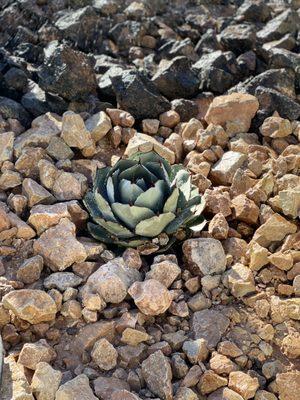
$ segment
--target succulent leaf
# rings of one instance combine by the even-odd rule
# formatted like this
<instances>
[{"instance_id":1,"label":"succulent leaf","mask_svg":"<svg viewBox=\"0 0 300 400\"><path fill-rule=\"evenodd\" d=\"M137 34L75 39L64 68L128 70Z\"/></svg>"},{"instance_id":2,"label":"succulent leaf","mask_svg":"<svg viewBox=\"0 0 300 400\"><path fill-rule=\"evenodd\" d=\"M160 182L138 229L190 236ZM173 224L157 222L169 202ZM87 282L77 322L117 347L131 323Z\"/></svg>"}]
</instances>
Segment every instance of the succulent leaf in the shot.
<instances>
[{"instance_id":1,"label":"succulent leaf","mask_svg":"<svg viewBox=\"0 0 300 400\"><path fill-rule=\"evenodd\" d=\"M153 211L148 208L135 206L131 206L127 204L117 203L112 203L111 207L115 215L122 221L130 228L135 228L137 224L141 221L149 218L155 215Z\"/></svg>"},{"instance_id":2,"label":"succulent leaf","mask_svg":"<svg viewBox=\"0 0 300 400\"><path fill-rule=\"evenodd\" d=\"M139 196L140 194L144 193L142 189L137 185L128 180L124 179L120 181L119 186L119 190L121 201L126 204L134 204L134 203Z\"/></svg>"},{"instance_id":3,"label":"succulent leaf","mask_svg":"<svg viewBox=\"0 0 300 400\"><path fill-rule=\"evenodd\" d=\"M142 221L136 226L135 233L138 235L140 235L148 237L154 237L160 234L169 223L175 218L175 214L168 212L169 213L164 213L150 218Z\"/></svg>"}]
</instances>

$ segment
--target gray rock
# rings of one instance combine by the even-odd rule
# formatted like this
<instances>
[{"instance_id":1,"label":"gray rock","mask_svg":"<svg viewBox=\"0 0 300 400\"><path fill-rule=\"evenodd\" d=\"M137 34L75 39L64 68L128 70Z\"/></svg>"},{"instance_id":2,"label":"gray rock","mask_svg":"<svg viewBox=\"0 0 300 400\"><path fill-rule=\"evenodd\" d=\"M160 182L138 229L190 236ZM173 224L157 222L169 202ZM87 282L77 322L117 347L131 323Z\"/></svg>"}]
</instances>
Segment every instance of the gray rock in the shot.
<instances>
[{"instance_id":1,"label":"gray rock","mask_svg":"<svg viewBox=\"0 0 300 400\"><path fill-rule=\"evenodd\" d=\"M208 275L222 273L226 268L226 258L225 253L220 241L215 239L209 238L198 238L196 239L190 239L185 241L183 245L183 252L186 259L189 267L194 274L201 275Z\"/></svg>"},{"instance_id":2,"label":"gray rock","mask_svg":"<svg viewBox=\"0 0 300 400\"><path fill-rule=\"evenodd\" d=\"M44 287L47 289L52 289L54 288L59 290L62 292L66 290L68 288L72 288L76 287L81 284L82 280L83 279L71 272L55 272L57 273L53 273L47 277L44 281Z\"/></svg>"},{"instance_id":3,"label":"gray rock","mask_svg":"<svg viewBox=\"0 0 300 400\"><path fill-rule=\"evenodd\" d=\"M209 348L211 349L215 347L219 342L229 326L230 321L229 318L224 315L219 311L210 309L206 310L195 312L192 318L191 323L191 327L194 339L202 338L206 340Z\"/></svg>"}]
</instances>

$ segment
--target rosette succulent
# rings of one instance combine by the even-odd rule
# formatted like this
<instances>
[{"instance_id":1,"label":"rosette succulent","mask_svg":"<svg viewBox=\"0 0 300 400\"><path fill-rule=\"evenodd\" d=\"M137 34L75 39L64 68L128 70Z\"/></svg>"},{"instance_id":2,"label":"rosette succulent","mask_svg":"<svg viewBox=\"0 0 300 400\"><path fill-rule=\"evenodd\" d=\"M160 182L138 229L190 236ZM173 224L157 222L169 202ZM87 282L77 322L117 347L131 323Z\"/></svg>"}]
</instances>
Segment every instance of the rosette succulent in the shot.
<instances>
[{"instance_id":1,"label":"rosette succulent","mask_svg":"<svg viewBox=\"0 0 300 400\"><path fill-rule=\"evenodd\" d=\"M197 189L191 182L191 177L188 171L181 165L171 165L163 158L153 151L146 153L138 153L127 159L121 159L112 167L106 167L97 170L92 191L88 192L84 199L84 203L88 210L94 223L88 223L88 229L92 236L100 241L127 247L142 247L149 244L158 248L163 245L169 247L179 236L182 240L188 232L201 230L205 222L201 215L204 203Z\"/></svg>"}]
</instances>

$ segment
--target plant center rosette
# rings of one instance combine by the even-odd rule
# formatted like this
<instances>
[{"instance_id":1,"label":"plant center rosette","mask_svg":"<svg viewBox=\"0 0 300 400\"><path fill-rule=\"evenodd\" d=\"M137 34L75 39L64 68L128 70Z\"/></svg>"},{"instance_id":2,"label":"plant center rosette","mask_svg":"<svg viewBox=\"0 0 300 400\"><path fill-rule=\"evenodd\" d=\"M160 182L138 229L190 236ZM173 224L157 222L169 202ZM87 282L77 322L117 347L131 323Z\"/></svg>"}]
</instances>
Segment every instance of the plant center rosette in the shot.
<instances>
[{"instance_id":1,"label":"plant center rosette","mask_svg":"<svg viewBox=\"0 0 300 400\"><path fill-rule=\"evenodd\" d=\"M94 223L88 222L88 230L94 238L105 243L128 247L135 247L141 249L149 248L149 253L160 250L164 250L174 243L176 239L182 239L190 235L193 231L197 232L201 230L205 224L205 220L201 214L204 207L204 201L200 195L196 186L191 183L191 177L188 171L181 165L171 165L163 158L153 151L146 153L138 153L127 159L121 159L112 167L106 167L97 170L92 190L87 193L84 199L84 203L87 208Z\"/></svg>"}]
</instances>

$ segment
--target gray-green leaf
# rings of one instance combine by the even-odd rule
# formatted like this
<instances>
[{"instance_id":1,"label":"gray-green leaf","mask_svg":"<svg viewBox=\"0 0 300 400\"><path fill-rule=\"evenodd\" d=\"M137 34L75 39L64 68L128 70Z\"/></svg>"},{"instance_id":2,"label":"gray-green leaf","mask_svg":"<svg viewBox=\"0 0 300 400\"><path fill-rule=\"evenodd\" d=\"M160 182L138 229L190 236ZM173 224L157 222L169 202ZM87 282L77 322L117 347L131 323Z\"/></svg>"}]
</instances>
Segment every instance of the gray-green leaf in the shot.
<instances>
[{"instance_id":1,"label":"gray-green leaf","mask_svg":"<svg viewBox=\"0 0 300 400\"><path fill-rule=\"evenodd\" d=\"M155 216L146 220L142 221L137 225L135 230L136 234L148 237L154 237L160 234L164 229L171 221L175 219L175 215L173 213L169 212L168 213L164 213L159 215L160 216Z\"/></svg>"},{"instance_id":2,"label":"gray-green leaf","mask_svg":"<svg viewBox=\"0 0 300 400\"><path fill-rule=\"evenodd\" d=\"M131 206L127 204L117 203L113 203L111 206L114 213L114 214L130 228L135 228L136 225L141 221L149 218L155 215L154 214L150 209L143 207Z\"/></svg>"}]
</instances>

